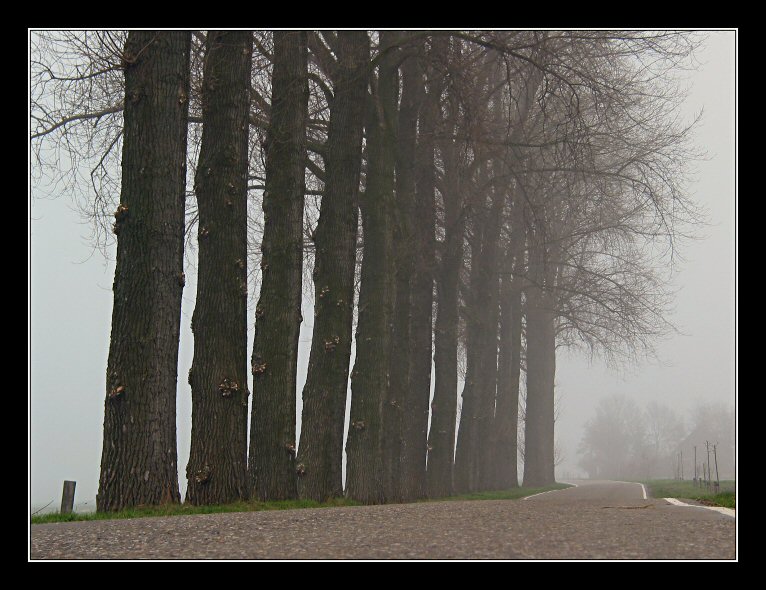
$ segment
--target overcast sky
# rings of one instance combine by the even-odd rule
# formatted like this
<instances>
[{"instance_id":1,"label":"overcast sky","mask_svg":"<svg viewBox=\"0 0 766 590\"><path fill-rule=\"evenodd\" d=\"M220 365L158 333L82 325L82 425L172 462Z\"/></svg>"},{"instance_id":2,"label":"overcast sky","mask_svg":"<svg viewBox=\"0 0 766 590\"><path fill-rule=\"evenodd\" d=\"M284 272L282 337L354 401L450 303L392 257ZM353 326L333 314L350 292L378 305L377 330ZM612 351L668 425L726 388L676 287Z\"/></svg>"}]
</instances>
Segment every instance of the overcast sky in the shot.
<instances>
[{"instance_id":1,"label":"overcast sky","mask_svg":"<svg viewBox=\"0 0 766 590\"><path fill-rule=\"evenodd\" d=\"M692 88L683 112L689 120L704 107L704 116L696 134L696 143L710 158L696 165L698 172L692 191L696 201L708 209L710 225L703 229L706 239L686 244L681 252L684 258L672 281L679 288L672 320L682 332L657 345L659 360L617 370L607 369L600 360L560 351L557 360L556 386L561 408L556 434L566 458L556 474L579 474L576 451L584 423L592 416L600 399L615 393L627 394L642 406L653 399L671 405L685 415L697 401L735 403L735 36L733 32L711 32L704 48L697 55L701 68L687 76ZM86 509L95 505L102 439L103 409L112 302L113 261L107 261L86 242L89 231L67 198L45 198L33 187L30 211L30 478L32 507L59 504L63 479L77 480L76 504ZM177 404L178 420L179 481L184 495L190 433L191 395L185 377L191 365L193 346L190 324L196 287L194 273L188 273L183 299ZM305 377L310 343L312 311L304 308L299 359L299 399ZM248 338L252 347L252 326Z\"/></svg>"}]
</instances>

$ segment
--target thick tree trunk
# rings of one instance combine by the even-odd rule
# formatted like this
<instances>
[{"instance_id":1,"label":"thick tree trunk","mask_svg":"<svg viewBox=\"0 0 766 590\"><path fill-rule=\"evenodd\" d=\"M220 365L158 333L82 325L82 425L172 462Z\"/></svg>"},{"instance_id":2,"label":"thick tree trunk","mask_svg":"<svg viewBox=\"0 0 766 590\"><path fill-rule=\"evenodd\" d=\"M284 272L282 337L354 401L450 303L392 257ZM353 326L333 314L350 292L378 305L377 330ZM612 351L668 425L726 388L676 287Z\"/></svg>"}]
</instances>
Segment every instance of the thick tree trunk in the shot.
<instances>
[{"instance_id":1,"label":"thick tree trunk","mask_svg":"<svg viewBox=\"0 0 766 590\"><path fill-rule=\"evenodd\" d=\"M555 369L555 314L551 306L549 289L545 283L545 258L542 245L531 239L529 271L530 284L526 292L527 389L525 423L524 486L529 487L545 486L555 482L554 469L554 391Z\"/></svg>"},{"instance_id":2,"label":"thick tree trunk","mask_svg":"<svg viewBox=\"0 0 766 590\"><path fill-rule=\"evenodd\" d=\"M386 402L383 407L384 416L383 454L385 478L385 494L388 501L402 500L403 487L408 485L402 478L407 451L404 429L408 419L409 380L411 355L410 342L411 298L411 285L413 278L413 253L416 249L413 231L417 226L415 214L415 166L418 114L420 103L421 80L415 58L409 58L402 64L402 93L398 121L398 135L396 159L396 199L394 212L393 243L396 288L390 358L390 385Z\"/></svg>"},{"instance_id":3,"label":"thick tree trunk","mask_svg":"<svg viewBox=\"0 0 766 590\"><path fill-rule=\"evenodd\" d=\"M402 468L403 497L409 501L427 496L426 462L428 442L429 403L431 396L431 382L433 347L433 313L435 250L435 211L433 121L426 115L422 120L420 140L418 146L418 170L417 199L415 212L417 227L414 251L414 262L415 268L411 285L411 309L409 387L404 416L404 439L405 449Z\"/></svg>"},{"instance_id":4,"label":"thick tree trunk","mask_svg":"<svg viewBox=\"0 0 766 590\"><path fill-rule=\"evenodd\" d=\"M457 373L459 306L459 275L462 268L465 225L457 164L456 147L451 139L440 141L440 148L445 170L443 202L444 210L444 240L436 276L436 292L437 308L434 332L434 394L431 406L431 421L428 439L427 475L429 497L436 498L452 495L458 382Z\"/></svg>"},{"instance_id":5,"label":"thick tree trunk","mask_svg":"<svg viewBox=\"0 0 766 590\"><path fill-rule=\"evenodd\" d=\"M190 39L190 32L130 31L125 47L125 96L121 203L115 215L118 239L111 338L107 372L103 445L97 505L98 512L113 511L141 504L150 505L180 501L177 470L176 405L177 365L183 283L183 252Z\"/></svg>"},{"instance_id":6,"label":"thick tree trunk","mask_svg":"<svg viewBox=\"0 0 766 590\"><path fill-rule=\"evenodd\" d=\"M305 187L306 133L308 94L307 49L306 33L298 31L275 31L271 116L266 142L266 177L263 205L265 223L261 264L262 276L260 297L256 309L255 335L252 360L254 382L249 463L254 496L263 500L279 500L297 497L295 421L296 409L296 382L298 343L301 320L303 229L303 211Z\"/></svg>"},{"instance_id":7,"label":"thick tree trunk","mask_svg":"<svg viewBox=\"0 0 766 590\"><path fill-rule=\"evenodd\" d=\"M410 116L411 128L409 153L403 155L415 164L409 170L414 203L410 210L412 235L407 252L401 255L411 261L409 316L409 361L406 367L408 388L405 395L402 427L401 494L403 500L413 500L427 496L426 477L426 463L432 353L432 330L433 273L435 249L434 129L438 106L438 93L432 88L428 95L424 91L424 74L413 58L405 63L403 92L407 92L413 104L406 109L403 95L399 121L406 113ZM416 144L414 112L419 109L418 135Z\"/></svg>"},{"instance_id":8,"label":"thick tree trunk","mask_svg":"<svg viewBox=\"0 0 766 590\"><path fill-rule=\"evenodd\" d=\"M366 31L338 31L338 61L326 148L325 167L326 178L319 219L314 237L316 249L313 276L315 291L314 324L307 379L303 392L302 425L297 467L300 496L320 501L343 495L342 467L344 426L350 356L351 352L359 188L364 107L368 80L367 68L369 63L370 41Z\"/></svg>"},{"instance_id":9,"label":"thick tree trunk","mask_svg":"<svg viewBox=\"0 0 766 590\"><path fill-rule=\"evenodd\" d=\"M346 445L347 457L347 497L366 503L379 503L385 501L383 454L383 405L388 396L391 323L395 293L393 260L392 215L394 204L394 180L399 82L394 50L388 50L380 62L376 91L372 97L371 124L368 131L368 162L365 194L361 204L364 244L356 341L356 356L352 379L352 393L349 431ZM382 31L381 38L382 47L391 47L399 34L394 31Z\"/></svg>"},{"instance_id":10,"label":"thick tree trunk","mask_svg":"<svg viewBox=\"0 0 766 590\"><path fill-rule=\"evenodd\" d=\"M192 321L194 336L194 357L189 377L192 393L192 425L190 455L187 467L187 502L198 505L228 503L248 497L247 472L247 303L246 288L247 224L247 186L250 82L252 55L252 31L209 31L207 37L203 84L203 129L195 185L199 215L198 245L199 255L196 305Z\"/></svg>"},{"instance_id":11,"label":"thick tree trunk","mask_svg":"<svg viewBox=\"0 0 766 590\"><path fill-rule=\"evenodd\" d=\"M496 263L500 228L505 195L499 191L493 191L489 210L478 211L474 218L474 237L472 248L469 299L466 306L467 340L467 366L455 461L455 490L462 493L488 488L490 484L487 474L491 427L494 416L494 401L496 382L497 360L498 278Z\"/></svg>"}]
</instances>

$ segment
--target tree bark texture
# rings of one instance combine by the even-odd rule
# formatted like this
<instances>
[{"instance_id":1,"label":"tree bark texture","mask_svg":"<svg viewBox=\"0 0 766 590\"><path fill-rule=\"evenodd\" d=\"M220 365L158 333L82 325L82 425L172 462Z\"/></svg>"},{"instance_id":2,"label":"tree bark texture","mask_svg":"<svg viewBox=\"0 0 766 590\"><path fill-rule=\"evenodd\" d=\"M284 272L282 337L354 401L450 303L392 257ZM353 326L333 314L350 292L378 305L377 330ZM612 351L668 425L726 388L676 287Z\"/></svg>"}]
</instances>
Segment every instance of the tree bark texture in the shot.
<instances>
[{"instance_id":1,"label":"tree bark texture","mask_svg":"<svg viewBox=\"0 0 766 590\"><path fill-rule=\"evenodd\" d=\"M275 31L271 115L266 141L265 188L263 197L264 225L261 268L262 272L261 291L255 314L255 334L251 368L254 382L249 461L249 468L254 497L263 500L283 500L297 497L295 418L296 414L296 377L299 333L301 320L303 229L303 213L305 186L306 130L308 95L307 48L306 31Z\"/></svg>"},{"instance_id":2,"label":"tree bark texture","mask_svg":"<svg viewBox=\"0 0 766 590\"><path fill-rule=\"evenodd\" d=\"M399 110L396 164L396 201L393 232L394 243L396 290L391 347L390 385L387 402L384 406L384 467L386 474L386 496L389 502L407 498L408 482L402 479L402 471L407 469L408 450L405 430L408 422L409 401L411 397L410 380L410 366L412 354L410 346L411 330L411 284L414 280L413 269L413 260L416 249L416 235L414 231L418 225L416 217L416 155L418 112L420 107L422 82L415 57L410 57L402 63L402 93Z\"/></svg>"},{"instance_id":3,"label":"tree bark texture","mask_svg":"<svg viewBox=\"0 0 766 590\"><path fill-rule=\"evenodd\" d=\"M192 320L194 339L194 355L189 377L192 394L192 425L190 455L187 467L187 502L198 505L227 503L248 498L247 471L247 272L247 184L250 89L252 54L252 31L209 31L207 35L203 82L202 120L203 126L199 160L195 178L195 190L198 206L198 271L196 304Z\"/></svg>"},{"instance_id":4,"label":"tree bark texture","mask_svg":"<svg viewBox=\"0 0 766 590\"><path fill-rule=\"evenodd\" d=\"M434 134L439 105L441 86L432 79L428 84L428 92L421 91L417 99L422 102L419 121L415 171L416 194L413 223L413 246L411 252L414 265L411 283L409 388L405 400L402 466L402 495L405 500L413 500L425 497L427 493L426 466L429 408L431 392L434 278L435 252L435 187ZM423 87L423 71L417 79L419 90Z\"/></svg>"},{"instance_id":5,"label":"tree bark texture","mask_svg":"<svg viewBox=\"0 0 766 590\"><path fill-rule=\"evenodd\" d=\"M446 138L437 142L444 167L444 190L442 196L444 215L444 239L440 247L440 259L435 272L437 308L434 331L434 394L431 406L431 420L428 438L427 474L428 495L433 498L444 497L452 494L457 405L458 369L457 365L458 343L460 269L463 261L465 226L462 191L458 169L457 147L454 140ZM454 129L454 121L452 125L443 124L448 133ZM453 118L457 108L452 104ZM447 48L441 48L445 56Z\"/></svg>"},{"instance_id":6,"label":"tree bark texture","mask_svg":"<svg viewBox=\"0 0 766 590\"><path fill-rule=\"evenodd\" d=\"M124 48L125 86L121 203L115 215L115 232L118 238L111 337L107 371L103 444L97 506L99 512L119 510L131 506L179 502L176 435L176 400L177 366L183 283L183 251L189 75L190 33L181 31L130 31Z\"/></svg>"},{"instance_id":7,"label":"tree bark texture","mask_svg":"<svg viewBox=\"0 0 766 590\"><path fill-rule=\"evenodd\" d=\"M338 58L335 78L333 82L334 97L330 105L330 120L326 147L324 191L314 241L316 249L313 276L315 295L314 325L306 384L303 390L302 424L297 468L300 497L320 501L343 495L342 469L344 426L352 336L355 268L358 221L358 203L364 108L367 93L370 41L366 31L339 31L337 35Z\"/></svg>"},{"instance_id":8,"label":"tree bark texture","mask_svg":"<svg viewBox=\"0 0 766 590\"><path fill-rule=\"evenodd\" d=\"M393 221L398 98L399 79L394 50L388 50L380 61L376 90L372 96L371 122L367 135L368 164L365 193L361 206L364 243L356 339L356 356L352 379L350 423L346 446L347 458L347 496L364 503L380 503L385 501L385 477L383 461L383 406L388 396L391 326L395 293L393 258ZM381 38L382 47L391 47L399 34L394 31L382 31Z\"/></svg>"}]
</instances>

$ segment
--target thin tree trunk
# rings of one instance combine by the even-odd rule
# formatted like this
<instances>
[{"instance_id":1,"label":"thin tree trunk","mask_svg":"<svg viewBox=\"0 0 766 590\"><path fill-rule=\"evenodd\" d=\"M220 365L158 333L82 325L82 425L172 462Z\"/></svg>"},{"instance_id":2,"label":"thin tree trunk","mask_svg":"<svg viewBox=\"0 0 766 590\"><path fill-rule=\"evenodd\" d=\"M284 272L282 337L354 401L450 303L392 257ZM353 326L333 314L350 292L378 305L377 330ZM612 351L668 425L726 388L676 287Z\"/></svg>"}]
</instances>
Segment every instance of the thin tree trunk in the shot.
<instances>
[{"instance_id":1,"label":"thin tree trunk","mask_svg":"<svg viewBox=\"0 0 766 590\"><path fill-rule=\"evenodd\" d=\"M493 428L494 486L497 490L518 487L517 458L518 413L521 345L521 301L520 276L523 271L523 238L519 238L518 224L513 224L511 241L505 255L500 298L500 335L498 363L497 403Z\"/></svg>"},{"instance_id":2,"label":"thin tree trunk","mask_svg":"<svg viewBox=\"0 0 766 590\"><path fill-rule=\"evenodd\" d=\"M461 406L455 454L454 476L453 489L458 493L465 493L477 490L475 452L477 441L476 421L479 408L478 398L480 394L482 373L480 347L481 316L483 312L476 300L482 289L480 276L481 270L481 246L485 221L481 218L486 215L481 205L471 218L471 238L469 242L471 249L469 282L464 312L465 318L466 375L461 400Z\"/></svg>"},{"instance_id":3,"label":"thin tree trunk","mask_svg":"<svg viewBox=\"0 0 766 590\"><path fill-rule=\"evenodd\" d=\"M339 31L337 35L338 61L326 148L325 169L326 177L319 218L314 238L316 248L313 276L315 291L314 325L307 378L303 393L302 425L297 467L300 496L320 501L343 495L342 467L344 426L352 336L354 281L358 219L358 200L363 130L363 116L368 78L367 70L370 54L370 41L366 31Z\"/></svg>"},{"instance_id":4,"label":"thin tree trunk","mask_svg":"<svg viewBox=\"0 0 766 590\"><path fill-rule=\"evenodd\" d=\"M308 96L307 49L306 33L298 31L275 31L271 116L266 142L266 177L263 205L265 225L262 249L262 277L260 297L256 309L255 335L252 359L254 382L249 464L254 496L263 500L279 500L297 497L295 421L296 409L296 382L298 343L301 320L303 229L303 213L305 186L306 128Z\"/></svg>"},{"instance_id":5,"label":"thin tree trunk","mask_svg":"<svg viewBox=\"0 0 766 590\"><path fill-rule=\"evenodd\" d=\"M125 96L121 202L116 214L115 232L118 237L111 338L107 370L103 445L97 505L98 512L113 511L136 505L179 502L176 431L176 405L177 365L183 283L183 249L189 78L190 32L130 31L125 46Z\"/></svg>"},{"instance_id":6,"label":"thin tree trunk","mask_svg":"<svg viewBox=\"0 0 766 590\"><path fill-rule=\"evenodd\" d=\"M394 178L397 126L398 88L398 69L395 62L396 50L388 50L380 63L376 90L373 94L371 122L368 132L368 163L365 195L361 204L364 244L356 341L356 358L352 378L352 393L349 431L346 445L347 457L347 497L366 503L379 503L384 501L383 432L382 415L389 385L389 365L392 310L395 294L392 242L392 215L394 200ZM399 32L384 30L381 34L381 46L390 48L395 42Z\"/></svg>"},{"instance_id":7,"label":"thin tree trunk","mask_svg":"<svg viewBox=\"0 0 766 590\"><path fill-rule=\"evenodd\" d=\"M491 262L488 290L488 310L486 314L486 331L482 335L482 349L481 406L478 423L478 431L476 452L477 472L477 489L484 491L494 489L494 459L493 434L498 376L498 363L499 318L500 314L499 303L500 279L495 256ZM497 251L497 244L493 250Z\"/></svg>"},{"instance_id":8,"label":"thin tree trunk","mask_svg":"<svg viewBox=\"0 0 766 590\"><path fill-rule=\"evenodd\" d=\"M203 84L203 129L195 185L199 215L198 247L199 251L197 294L192 323L194 335L194 356L189 378L192 394L192 425L190 455L187 467L187 502L199 505L228 503L248 497L247 472L247 310L246 281L247 231L247 190L249 107L252 53L252 31L209 31L207 36Z\"/></svg>"}]
</instances>

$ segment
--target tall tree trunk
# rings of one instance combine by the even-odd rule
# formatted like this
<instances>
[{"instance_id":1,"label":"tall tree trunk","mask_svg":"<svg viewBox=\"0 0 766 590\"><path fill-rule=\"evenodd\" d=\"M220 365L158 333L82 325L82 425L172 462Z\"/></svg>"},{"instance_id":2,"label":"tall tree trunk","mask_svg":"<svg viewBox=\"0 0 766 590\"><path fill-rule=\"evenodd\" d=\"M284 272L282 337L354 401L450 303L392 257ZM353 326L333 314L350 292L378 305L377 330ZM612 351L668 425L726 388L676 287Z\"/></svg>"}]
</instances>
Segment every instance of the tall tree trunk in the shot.
<instances>
[{"instance_id":1,"label":"tall tree trunk","mask_svg":"<svg viewBox=\"0 0 766 590\"><path fill-rule=\"evenodd\" d=\"M459 309L459 278L463 260L465 225L460 178L458 171L457 147L452 139L447 138L439 141L439 148L444 165L444 189L442 194L444 214L444 240L441 246L440 260L436 270L436 292L437 308L434 331L434 394L431 406L431 421L428 439L427 474L428 495L433 498L444 497L452 494L456 423L458 372L457 364ZM453 104L453 118L457 110Z\"/></svg>"},{"instance_id":2,"label":"tall tree trunk","mask_svg":"<svg viewBox=\"0 0 766 590\"><path fill-rule=\"evenodd\" d=\"M467 366L455 461L455 488L459 493L487 489L489 483L486 473L488 466L489 436L494 415L494 400L497 364L498 275L496 265L500 229L505 196L502 191L492 190L489 208L477 212L474 218L474 238L472 248L469 299L466 306L467 338Z\"/></svg>"},{"instance_id":3,"label":"tall tree trunk","mask_svg":"<svg viewBox=\"0 0 766 590\"><path fill-rule=\"evenodd\" d=\"M187 502L198 505L228 503L248 497L247 472L247 307L246 284L247 228L247 187L250 86L252 54L252 31L209 31L207 36L203 83L203 129L195 185L199 215L198 247L199 251L197 294L192 323L194 335L194 356L189 378L192 394L192 425L190 455L187 467Z\"/></svg>"},{"instance_id":4,"label":"tall tree trunk","mask_svg":"<svg viewBox=\"0 0 766 590\"><path fill-rule=\"evenodd\" d=\"M411 285L411 306L409 383L408 396L405 400L404 425L404 441L405 451L402 456L402 495L407 501L427 496L426 463L428 431L429 403L431 394L434 271L435 259L435 205L434 132L438 113L441 85L432 79L429 83L428 93L420 99L423 103L419 126L416 163L416 198L413 223L415 230L412 253L414 268ZM419 86L423 83L421 74L418 78Z\"/></svg>"},{"instance_id":5,"label":"tall tree trunk","mask_svg":"<svg viewBox=\"0 0 766 590\"><path fill-rule=\"evenodd\" d=\"M465 341L466 355L466 375L461 400L461 408L455 453L454 478L454 490L458 493L466 493L477 490L477 466L475 458L478 431L475 424L479 410L479 400L482 372L481 362L483 358L480 353L481 343L481 316L483 312L478 303L477 296L482 292L481 281L481 248L486 212L481 204L471 217L471 235L469 243L471 249L469 283L466 291L466 301L464 310L466 331Z\"/></svg>"},{"instance_id":6,"label":"tall tree trunk","mask_svg":"<svg viewBox=\"0 0 766 590\"><path fill-rule=\"evenodd\" d=\"M500 281L496 256L491 259L492 263L488 280L488 310L486 314L486 330L482 335L482 365L480 410L477 424L478 430L476 453L477 471L477 484L479 490L489 490L494 489L494 468L493 427L494 422L498 376L498 363L499 318L500 314L499 303Z\"/></svg>"},{"instance_id":7,"label":"tall tree trunk","mask_svg":"<svg viewBox=\"0 0 766 590\"><path fill-rule=\"evenodd\" d=\"M420 87L419 72L415 58L411 57L402 63L402 93L399 112L396 160L396 205L394 211L393 242L395 282L396 288L389 370L390 382L387 399L383 407L384 416L383 454L385 478L385 494L388 501L402 500L402 486L407 486L407 482L402 480L401 469L405 469L407 450L404 428L407 422L409 392L410 358L411 283L413 279L413 254L415 246L413 231L417 225L415 214L415 164Z\"/></svg>"},{"instance_id":8,"label":"tall tree trunk","mask_svg":"<svg viewBox=\"0 0 766 590\"><path fill-rule=\"evenodd\" d=\"M307 48L306 33L299 31L275 31L271 116L266 142L266 177L263 205L265 223L262 250L262 277L260 297L256 309L255 335L252 359L254 381L249 464L254 496L263 500L279 500L297 497L295 421L296 409L296 377L302 294L303 211L305 186L306 134L308 94Z\"/></svg>"},{"instance_id":9,"label":"tall tree trunk","mask_svg":"<svg viewBox=\"0 0 766 590\"><path fill-rule=\"evenodd\" d=\"M521 300L520 277L523 270L523 238L520 234L518 224L512 224L512 237L505 254L500 297L500 337L498 359L498 376L495 418L493 425L494 485L495 489L510 489L518 486L517 459L518 411L521 349Z\"/></svg>"},{"instance_id":10,"label":"tall tree trunk","mask_svg":"<svg viewBox=\"0 0 766 590\"><path fill-rule=\"evenodd\" d=\"M368 131L368 163L365 193L361 206L364 243L356 340L356 356L352 379L352 393L349 431L346 445L347 457L347 497L366 503L379 503L385 501L382 447L383 430L382 417L389 384L389 365L392 309L395 293L392 242L392 215L394 199L394 178L397 126L398 92L399 84L395 50L388 49L397 41L398 31L381 31L381 46L386 52L380 62L376 91L372 97L371 124Z\"/></svg>"},{"instance_id":11,"label":"tall tree trunk","mask_svg":"<svg viewBox=\"0 0 766 590\"><path fill-rule=\"evenodd\" d=\"M554 391L555 369L555 314L552 308L550 290L545 282L546 268L545 246L540 243L541 236L531 238L529 269L530 284L526 292L527 389L525 422L524 487L544 486L555 482L554 469Z\"/></svg>"},{"instance_id":12,"label":"tall tree trunk","mask_svg":"<svg viewBox=\"0 0 766 590\"><path fill-rule=\"evenodd\" d=\"M495 415L498 377L498 346L500 313L499 298L501 285L499 268L501 263L500 244L500 232L506 218L504 212L507 200L507 169L503 157L494 157L491 163L491 179L492 203L482 251L483 275L487 285L486 298L482 300L481 305L487 305L484 318L486 328L482 330L482 383L477 455L480 489L487 490L495 488L495 461L493 429ZM502 101L496 95L493 110L495 127L501 130L503 122Z\"/></svg>"},{"instance_id":13,"label":"tall tree trunk","mask_svg":"<svg viewBox=\"0 0 766 590\"><path fill-rule=\"evenodd\" d=\"M103 445L97 505L98 512L113 511L141 504L180 502L177 467L176 404L177 366L183 281L183 251L189 76L190 33L181 31L130 31L124 48L125 86L121 203L116 213L115 232L118 236L111 338L107 370Z\"/></svg>"},{"instance_id":14,"label":"tall tree trunk","mask_svg":"<svg viewBox=\"0 0 766 590\"><path fill-rule=\"evenodd\" d=\"M303 393L302 425L297 467L300 496L320 501L343 495L342 467L344 426L352 336L355 267L358 220L358 198L363 130L363 117L368 81L367 69L370 55L370 41L366 31L339 31L337 35L338 58L326 148L325 167L326 177L319 218L314 238L316 248L313 276L315 291L314 325L307 378Z\"/></svg>"}]
</instances>

